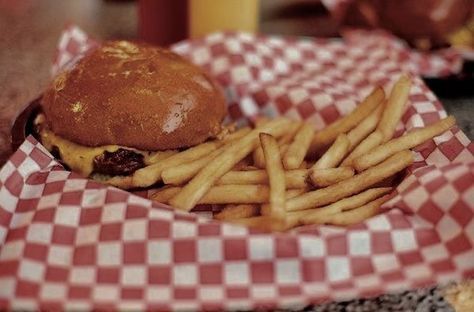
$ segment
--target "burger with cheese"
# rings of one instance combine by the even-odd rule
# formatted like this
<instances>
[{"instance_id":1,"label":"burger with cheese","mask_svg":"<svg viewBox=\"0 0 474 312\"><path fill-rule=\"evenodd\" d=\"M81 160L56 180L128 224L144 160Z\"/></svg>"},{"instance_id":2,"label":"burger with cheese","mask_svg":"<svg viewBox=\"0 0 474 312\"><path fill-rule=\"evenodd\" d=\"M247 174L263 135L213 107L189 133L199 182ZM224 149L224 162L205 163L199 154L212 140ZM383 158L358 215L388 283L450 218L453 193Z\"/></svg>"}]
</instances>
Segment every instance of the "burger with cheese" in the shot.
<instances>
[{"instance_id":1,"label":"burger with cheese","mask_svg":"<svg viewBox=\"0 0 474 312\"><path fill-rule=\"evenodd\" d=\"M49 150L57 154L64 164L82 175L124 188L135 187L130 178L138 170L144 170L175 152L192 147L216 136L221 130L221 124L226 114L226 108L224 96L217 84L201 69L171 51L143 44L137 44L125 41L114 41L106 43L83 58L71 70L61 73L46 91L41 100L42 112L35 120L37 131L44 146Z\"/></svg>"}]
</instances>

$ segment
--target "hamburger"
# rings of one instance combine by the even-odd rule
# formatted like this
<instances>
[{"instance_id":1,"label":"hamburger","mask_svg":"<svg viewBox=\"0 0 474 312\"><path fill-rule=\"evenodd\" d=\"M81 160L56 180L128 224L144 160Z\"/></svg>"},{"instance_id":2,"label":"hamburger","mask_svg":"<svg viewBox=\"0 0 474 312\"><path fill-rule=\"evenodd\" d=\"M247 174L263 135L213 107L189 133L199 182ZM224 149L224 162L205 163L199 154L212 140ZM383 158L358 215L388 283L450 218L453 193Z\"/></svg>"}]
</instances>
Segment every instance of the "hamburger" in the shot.
<instances>
[{"instance_id":1,"label":"hamburger","mask_svg":"<svg viewBox=\"0 0 474 312\"><path fill-rule=\"evenodd\" d=\"M446 47L452 44L457 45L456 39L453 41L452 37L462 30L460 41L466 42L470 40L471 36L469 30L466 26L473 18L474 8L474 2L471 0L420 0L416 1L410 0L357 0L352 2L349 6L345 16L345 24L352 26L367 26L377 28L383 28L406 40L410 44L418 49L427 50Z\"/></svg>"},{"instance_id":2,"label":"hamburger","mask_svg":"<svg viewBox=\"0 0 474 312\"><path fill-rule=\"evenodd\" d=\"M179 150L187 149L217 136L222 130L221 124L226 114L226 106L223 94L218 85L199 67L189 62L182 57L166 49L124 41L110 41L85 56L71 69L58 75L43 95L41 102L42 113L35 120L36 129L44 146L59 157L65 165L84 176L124 188L137 187L131 178L136 171L153 165Z\"/></svg>"}]
</instances>

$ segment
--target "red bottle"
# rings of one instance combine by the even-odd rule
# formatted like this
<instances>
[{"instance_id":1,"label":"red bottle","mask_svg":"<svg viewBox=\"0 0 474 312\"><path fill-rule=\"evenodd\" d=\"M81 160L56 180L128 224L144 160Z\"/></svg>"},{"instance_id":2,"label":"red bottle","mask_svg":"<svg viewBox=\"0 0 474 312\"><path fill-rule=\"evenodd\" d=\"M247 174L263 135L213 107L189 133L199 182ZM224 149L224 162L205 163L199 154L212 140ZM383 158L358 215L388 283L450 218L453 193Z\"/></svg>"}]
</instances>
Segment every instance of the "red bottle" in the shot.
<instances>
[{"instance_id":1,"label":"red bottle","mask_svg":"<svg viewBox=\"0 0 474 312\"><path fill-rule=\"evenodd\" d=\"M171 44L184 39L188 37L188 19L187 0L139 0L139 26L138 24L139 38L143 41L162 46L167 46Z\"/></svg>"}]
</instances>

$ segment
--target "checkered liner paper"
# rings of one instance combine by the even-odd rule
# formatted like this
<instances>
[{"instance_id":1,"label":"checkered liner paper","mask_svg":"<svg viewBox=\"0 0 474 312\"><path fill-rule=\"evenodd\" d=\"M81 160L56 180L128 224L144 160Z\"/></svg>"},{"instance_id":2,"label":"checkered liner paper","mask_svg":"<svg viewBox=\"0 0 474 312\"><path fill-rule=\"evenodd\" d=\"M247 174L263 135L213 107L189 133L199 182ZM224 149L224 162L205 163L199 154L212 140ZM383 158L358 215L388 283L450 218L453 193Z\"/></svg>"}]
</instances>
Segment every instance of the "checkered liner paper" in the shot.
<instances>
[{"instance_id":1,"label":"checkered liner paper","mask_svg":"<svg viewBox=\"0 0 474 312\"><path fill-rule=\"evenodd\" d=\"M285 233L265 233L211 220L193 214L181 213L133 194L88 180L64 170L38 142L30 136L0 171L0 308L31 309L78 309L103 308L175 310L214 309L244 309L285 307L298 308L310 303L347 299L469 278L474 275L474 146L458 127L416 148L416 162L380 214L361 224L345 228L326 226L307 226ZM426 125L446 116L446 112L433 94L413 72L400 49L393 49L390 42L378 40L353 41L301 40L236 33L217 33L202 39L178 43L173 49L208 70L226 90L231 118L242 123L260 113L272 116L283 115L296 119L304 119L321 128L350 111L378 83L388 89L403 71L412 73L414 81L407 110L399 127L400 131ZM62 65L95 44L78 29L71 26L60 39L58 64Z\"/></svg>"}]
</instances>

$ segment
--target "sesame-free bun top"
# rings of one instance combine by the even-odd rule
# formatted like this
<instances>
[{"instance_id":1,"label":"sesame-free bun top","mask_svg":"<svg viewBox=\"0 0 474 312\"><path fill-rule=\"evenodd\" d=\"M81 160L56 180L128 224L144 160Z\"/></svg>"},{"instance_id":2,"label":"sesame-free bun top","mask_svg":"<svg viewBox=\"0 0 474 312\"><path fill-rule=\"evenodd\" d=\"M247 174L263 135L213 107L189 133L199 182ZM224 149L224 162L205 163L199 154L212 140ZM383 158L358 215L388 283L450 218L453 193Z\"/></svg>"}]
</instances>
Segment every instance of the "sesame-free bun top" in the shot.
<instances>
[{"instance_id":1,"label":"sesame-free bun top","mask_svg":"<svg viewBox=\"0 0 474 312\"><path fill-rule=\"evenodd\" d=\"M42 105L48 126L55 134L79 144L90 146L97 146L113 144L145 150L159 150L184 148L196 145L217 134L221 128L221 123L226 113L225 99L220 89L201 68L192 64L180 56L168 50L147 45L131 43L126 41L113 41L106 43L80 60L72 69L59 75L43 95Z\"/></svg>"}]
</instances>

